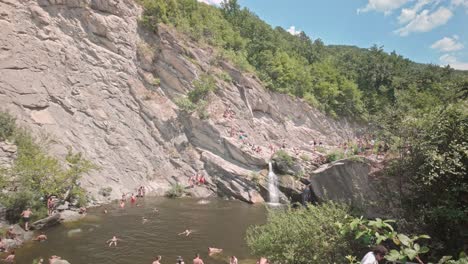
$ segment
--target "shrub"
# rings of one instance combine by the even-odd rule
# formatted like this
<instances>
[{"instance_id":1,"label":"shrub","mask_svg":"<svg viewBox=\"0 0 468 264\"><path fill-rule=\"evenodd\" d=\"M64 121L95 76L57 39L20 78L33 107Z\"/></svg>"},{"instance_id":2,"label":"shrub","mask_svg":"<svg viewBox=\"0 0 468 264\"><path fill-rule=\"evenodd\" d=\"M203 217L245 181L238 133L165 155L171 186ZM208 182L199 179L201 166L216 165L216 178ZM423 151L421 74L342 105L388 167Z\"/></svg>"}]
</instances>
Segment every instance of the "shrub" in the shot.
<instances>
[{"instance_id":1,"label":"shrub","mask_svg":"<svg viewBox=\"0 0 468 264\"><path fill-rule=\"evenodd\" d=\"M260 183L260 175L256 172L251 172L250 175L250 179L257 187Z\"/></svg>"},{"instance_id":2,"label":"shrub","mask_svg":"<svg viewBox=\"0 0 468 264\"><path fill-rule=\"evenodd\" d=\"M326 157L328 162L331 162L345 158L344 157L344 153L342 151L338 150L334 150L328 153L327 153Z\"/></svg>"},{"instance_id":3,"label":"shrub","mask_svg":"<svg viewBox=\"0 0 468 264\"><path fill-rule=\"evenodd\" d=\"M15 122L15 118L12 117L9 113L1 112L0 113L0 141L8 139L12 137L15 132L16 127Z\"/></svg>"},{"instance_id":4,"label":"shrub","mask_svg":"<svg viewBox=\"0 0 468 264\"><path fill-rule=\"evenodd\" d=\"M180 97L175 99L175 104L183 111L189 113L191 113L197 109L197 106L193 103L186 97Z\"/></svg>"},{"instance_id":5,"label":"shrub","mask_svg":"<svg viewBox=\"0 0 468 264\"><path fill-rule=\"evenodd\" d=\"M310 159L310 157L308 155L304 154L303 154L299 157L304 161L309 161Z\"/></svg>"},{"instance_id":6,"label":"shrub","mask_svg":"<svg viewBox=\"0 0 468 264\"><path fill-rule=\"evenodd\" d=\"M160 79L158 78L154 78L152 82L153 85L158 86L160 85Z\"/></svg>"},{"instance_id":7,"label":"shrub","mask_svg":"<svg viewBox=\"0 0 468 264\"><path fill-rule=\"evenodd\" d=\"M232 78L228 73L223 71L224 72L219 73L218 76L219 78L228 83L231 83L232 82Z\"/></svg>"},{"instance_id":8,"label":"shrub","mask_svg":"<svg viewBox=\"0 0 468 264\"><path fill-rule=\"evenodd\" d=\"M167 191L165 195L170 198L178 198L183 196L185 191L184 192L184 188L181 184L177 183L174 183L176 184L172 184L171 188Z\"/></svg>"},{"instance_id":9,"label":"shrub","mask_svg":"<svg viewBox=\"0 0 468 264\"><path fill-rule=\"evenodd\" d=\"M188 95L189 100L193 103L197 103L201 100L205 99L207 95L211 92L216 90L216 84L214 78L206 74L202 74L200 77L192 82L194 89L189 92Z\"/></svg>"},{"instance_id":10,"label":"shrub","mask_svg":"<svg viewBox=\"0 0 468 264\"><path fill-rule=\"evenodd\" d=\"M287 152L283 150L280 150L276 152L275 155L281 163L282 162L283 162L289 166L292 166L294 163L293 159Z\"/></svg>"},{"instance_id":11,"label":"shrub","mask_svg":"<svg viewBox=\"0 0 468 264\"><path fill-rule=\"evenodd\" d=\"M247 244L254 254L260 256L265 256L274 263L292 264L337 263L342 263L348 250L349 244L349 236L341 232L340 227L336 224L345 221L348 210L345 206L338 205L333 203L328 203L318 206L309 206L305 208L295 209L289 208L285 210L275 210L269 211L267 224L260 226L255 226L248 228L246 236Z\"/></svg>"},{"instance_id":12,"label":"shrub","mask_svg":"<svg viewBox=\"0 0 468 264\"><path fill-rule=\"evenodd\" d=\"M18 222L21 218L20 215L22 211L29 207L33 210L32 221L46 217L47 213L45 204L44 197L37 193L33 191L27 190L21 190L19 191L10 193L2 197L2 203L6 209L6 220L12 223Z\"/></svg>"}]
</instances>

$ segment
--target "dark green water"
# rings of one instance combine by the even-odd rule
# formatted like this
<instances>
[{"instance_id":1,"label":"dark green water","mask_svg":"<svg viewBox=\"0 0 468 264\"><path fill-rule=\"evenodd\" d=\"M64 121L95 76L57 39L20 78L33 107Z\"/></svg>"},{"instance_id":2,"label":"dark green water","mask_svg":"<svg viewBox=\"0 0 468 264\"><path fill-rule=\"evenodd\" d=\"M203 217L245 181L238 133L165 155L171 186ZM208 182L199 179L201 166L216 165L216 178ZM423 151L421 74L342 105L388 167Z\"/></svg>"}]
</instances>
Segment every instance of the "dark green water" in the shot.
<instances>
[{"instance_id":1,"label":"dark green water","mask_svg":"<svg viewBox=\"0 0 468 264\"><path fill-rule=\"evenodd\" d=\"M86 218L78 222L62 225L46 230L46 234L49 239L44 242L30 242L17 251L17 264L31 264L33 259L41 257L46 259L52 255L57 255L67 260L72 264L138 264L151 263L158 254L162 256L162 264L168 263L175 264L177 256L182 256L187 264L191 263L195 253L200 253L202 258L207 264L211 263L215 264L228 263L228 257L233 254L239 259L239 263L255 263L249 252L244 239L247 227L253 224L263 224L266 219L266 211L264 206L254 206L236 201L225 201L217 199L210 199L208 204L198 204L199 199L180 199L147 198L138 201L141 207L127 205L125 209L121 209L115 204L105 206L108 210L108 214L103 214L103 207L90 210ZM117 247L109 248L105 242L114 235L121 239ZM221 255L208 256L208 247L221 248L225 251ZM193 233L189 237L176 235L186 229L194 229ZM146 217L149 221L142 225L142 217ZM160 213L154 213L153 208L158 208Z\"/></svg>"}]
</instances>

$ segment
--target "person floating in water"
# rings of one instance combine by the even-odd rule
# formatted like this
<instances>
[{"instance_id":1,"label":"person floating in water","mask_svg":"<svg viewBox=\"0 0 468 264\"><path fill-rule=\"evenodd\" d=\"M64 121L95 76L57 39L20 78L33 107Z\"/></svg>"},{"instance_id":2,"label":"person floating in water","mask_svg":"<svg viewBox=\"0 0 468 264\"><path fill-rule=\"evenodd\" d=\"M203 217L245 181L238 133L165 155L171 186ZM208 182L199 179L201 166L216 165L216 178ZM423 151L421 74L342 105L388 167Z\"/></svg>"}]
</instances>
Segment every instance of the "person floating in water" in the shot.
<instances>
[{"instance_id":1,"label":"person floating in water","mask_svg":"<svg viewBox=\"0 0 468 264\"><path fill-rule=\"evenodd\" d=\"M144 223L148 222L148 219L144 217L142 217L142 224L146 224Z\"/></svg>"},{"instance_id":2,"label":"person floating in water","mask_svg":"<svg viewBox=\"0 0 468 264\"><path fill-rule=\"evenodd\" d=\"M161 264L160 261L162 258L159 254L156 258L156 260L154 260L152 264Z\"/></svg>"},{"instance_id":3,"label":"person floating in water","mask_svg":"<svg viewBox=\"0 0 468 264\"><path fill-rule=\"evenodd\" d=\"M210 256L214 254L220 253L224 250L222 249L210 247L208 248L208 252Z\"/></svg>"},{"instance_id":4,"label":"person floating in water","mask_svg":"<svg viewBox=\"0 0 468 264\"><path fill-rule=\"evenodd\" d=\"M203 260L201 259L199 254L197 253L195 256L194 260L193 258L193 264L204 264Z\"/></svg>"},{"instance_id":5,"label":"person floating in water","mask_svg":"<svg viewBox=\"0 0 468 264\"><path fill-rule=\"evenodd\" d=\"M194 230L186 229L185 231L178 234L178 235L182 235L189 236L193 231Z\"/></svg>"},{"instance_id":6,"label":"person floating in water","mask_svg":"<svg viewBox=\"0 0 468 264\"><path fill-rule=\"evenodd\" d=\"M122 207L122 210L125 206L125 202L122 198L122 200L120 200L120 204L119 205L121 209Z\"/></svg>"},{"instance_id":7,"label":"person floating in water","mask_svg":"<svg viewBox=\"0 0 468 264\"><path fill-rule=\"evenodd\" d=\"M113 243L116 248L117 244L117 241L123 241L115 236L112 237L112 238L106 241L106 243L109 243L109 247L113 246L112 245Z\"/></svg>"},{"instance_id":8,"label":"person floating in water","mask_svg":"<svg viewBox=\"0 0 468 264\"><path fill-rule=\"evenodd\" d=\"M47 240L47 237L43 232L35 238L33 240L35 241L42 242Z\"/></svg>"}]
</instances>

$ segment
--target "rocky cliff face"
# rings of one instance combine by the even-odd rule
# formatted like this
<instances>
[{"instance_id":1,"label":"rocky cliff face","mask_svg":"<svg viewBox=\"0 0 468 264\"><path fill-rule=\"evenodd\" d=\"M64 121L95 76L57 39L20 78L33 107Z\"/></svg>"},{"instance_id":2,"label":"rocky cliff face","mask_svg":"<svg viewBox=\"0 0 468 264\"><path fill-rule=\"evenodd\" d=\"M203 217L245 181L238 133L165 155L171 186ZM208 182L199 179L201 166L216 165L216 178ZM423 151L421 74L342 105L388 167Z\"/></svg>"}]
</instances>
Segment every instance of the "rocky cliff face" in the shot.
<instances>
[{"instance_id":1,"label":"rocky cliff face","mask_svg":"<svg viewBox=\"0 0 468 264\"><path fill-rule=\"evenodd\" d=\"M176 181L186 185L188 178L198 170L207 176L207 186L190 189L194 196L206 196L220 194L250 202L262 202L264 197L255 189L252 173L265 168L270 157L269 144L277 148L285 139L288 150L295 146L312 157L309 141L319 139L328 144L353 136L352 126L344 121L337 122L323 115L300 100L267 91L255 76L243 73L227 62L218 59L213 49L193 42L166 26L160 26L158 32L150 32L137 24L142 9L132 0L0 0L0 110L11 112L20 123L37 133L47 132L58 142L49 149L55 156L64 157L67 145L82 153L102 169L82 178L82 184L98 199L104 199L96 193L103 187L112 187L112 199L120 196L122 192L134 191L137 186L146 185L151 193L162 194ZM207 111L210 117L203 120L196 115L183 114L173 101L193 89L192 81L204 73L215 76L217 91L210 95ZM222 115L229 105L235 114L234 118L226 118ZM247 134L247 140L241 141L236 133L241 129ZM261 153L253 152L248 144L254 144L262 149Z\"/></svg>"}]
</instances>

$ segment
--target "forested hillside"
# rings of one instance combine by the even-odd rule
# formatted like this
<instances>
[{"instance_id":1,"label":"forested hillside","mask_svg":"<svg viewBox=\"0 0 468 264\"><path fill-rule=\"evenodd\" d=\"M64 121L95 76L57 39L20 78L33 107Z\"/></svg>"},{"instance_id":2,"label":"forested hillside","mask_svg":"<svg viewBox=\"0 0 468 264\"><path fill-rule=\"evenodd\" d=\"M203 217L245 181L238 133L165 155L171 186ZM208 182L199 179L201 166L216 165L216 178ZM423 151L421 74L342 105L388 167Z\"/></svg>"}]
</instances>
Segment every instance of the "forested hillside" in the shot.
<instances>
[{"instance_id":1,"label":"forested hillside","mask_svg":"<svg viewBox=\"0 0 468 264\"><path fill-rule=\"evenodd\" d=\"M268 89L302 98L311 105L336 118L346 117L359 121L375 131L380 140L388 144L393 154L385 175L398 180L396 191L391 194L396 210L393 217L399 219L400 228L409 233L427 233L432 236L431 254L438 255L449 253L455 255L465 247L467 234L459 231L466 227L467 211L467 182L468 146L466 141L468 124L467 111L468 73L447 67L415 63L393 52L389 54L377 45L367 49L348 46L326 46L319 38L313 39L303 32L294 36L282 28L273 28L247 9L240 7L236 0L225 1L220 8L199 3L195 0L140 0L145 10L140 21L144 25L156 31L158 23L169 24L199 43L214 47L220 60L228 60L239 68L258 76Z\"/></svg>"},{"instance_id":2,"label":"forested hillside","mask_svg":"<svg viewBox=\"0 0 468 264\"><path fill-rule=\"evenodd\" d=\"M171 24L197 41L211 45L217 48L220 57L230 60L245 71L255 72L269 89L303 98L308 102L332 116L350 116L360 119L367 120L384 109L411 98L418 97L422 99L414 104L415 108L441 103L452 97L459 87L466 85L468 74L454 70L448 67L442 68L436 65L417 64L393 52L389 55L380 47L374 46L368 49L363 49L346 46L327 46L318 38L313 40L303 32L298 35L293 35L280 27L273 28L246 8L241 9L237 1L227 1L219 8L200 3L193 0L141 0L145 10L142 21L145 25L155 28L159 22Z\"/></svg>"}]
</instances>

